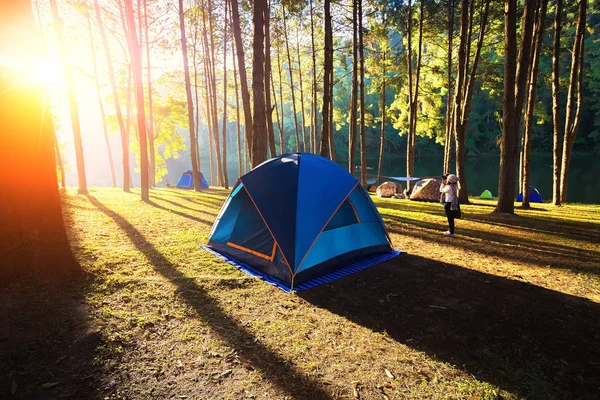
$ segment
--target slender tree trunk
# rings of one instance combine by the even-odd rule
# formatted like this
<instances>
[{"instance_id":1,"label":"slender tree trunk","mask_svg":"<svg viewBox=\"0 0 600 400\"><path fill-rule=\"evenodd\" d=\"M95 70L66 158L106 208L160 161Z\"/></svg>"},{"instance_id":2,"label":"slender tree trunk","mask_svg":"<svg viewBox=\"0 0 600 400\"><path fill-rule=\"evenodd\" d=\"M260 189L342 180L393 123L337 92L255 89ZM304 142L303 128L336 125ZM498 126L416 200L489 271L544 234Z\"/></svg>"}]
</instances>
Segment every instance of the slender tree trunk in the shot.
<instances>
[{"instance_id":1,"label":"slender tree trunk","mask_svg":"<svg viewBox=\"0 0 600 400\"><path fill-rule=\"evenodd\" d=\"M384 49L383 56L382 86L381 91L381 104L380 108L381 116L381 125L380 146L378 166L377 185L381 185L381 173L383 165L384 154L385 144L385 135L386 113L386 52ZM384 17L383 23L385 27L386 22Z\"/></svg>"},{"instance_id":2,"label":"slender tree trunk","mask_svg":"<svg viewBox=\"0 0 600 400\"><path fill-rule=\"evenodd\" d=\"M280 56L281 52L280 45L280 39L277 42L277 58L278 66L279 84L279 88L281 111L281 133L280 131L281 154L284 154L286 152L285 137L285 123L284 112L283 89L283 81L282 66Z\"/></svg>"},{"instance_id":3,"label":"slender tree trunk","mask_svg":"<svg viewBox=\"0 0 600 400\"><path fill-rule=\"evenodd\" d=\"M312 113L311 111L312 119L311 127L312 132L311 143L311 152L317 153L317 138L318 126L317 103L317 82L316 61L315 38L314 21L314 17L313 0L310 0L310 9L311 31L312 60Z\"/></svg>"},{"instance_id":4,"label":"slender tree trunk","mask_svg":"<svg viewBox=\"0 0 600 400\"><path fill-rule=\"evenodd\" d=\"M122 149L123 179L123 190L129 193L131 185L129 155L129 145L127 131L124 123L119 99L118 95L115 74L110 49L102 21L100 9L98 4L98 0L94 0L94 4L95 14L101 36L102 41L108 68L116 114L120 132Z\"/></svg>"},{"instance_id":5,"label":"slender tree trunk","mask_svg":"<svg viewBox=\"0 0 600 400\"><path fill-rule=\"evenodd\" d=\"M275 86L273 75L272 73L271 76L271 88L274 101L273 105L276 114L278 130L279 131L280 153L278 154L283 154L282 150L283 142L283 130L282 121L280 120L279 113L279 108L277 104Z\"/></svg>"},{"instance_id":6,"label":"slender tree trunk","mask_svg":"<svg viewBox=\"0 0 600 400\"><path fill-rule=\"evenodd\" d=\"M87 18L87 23L90 42L90 47L92 55L92 59L95 83L101 116L102 122L103 134L107 151L109 162L110 169L111 173L112 187L116 187L116 178L112 155L106 124L106 119L104 107L99 81L96 55L91 24L89 14Z\"/></svg>"},{"instance_id":7,"label":"slender tree trunk","mask_svg":"<svg viewBox=\"0 0 600 400\"><path fill-rule=\"evenodd\" d=\"M324 74L323 89L322 124L322 129L320 151L320 155L327 158L329 154L329 139L331 126L329 121L330 115L330 109L332 106L331 92L330 88L333 84L332 80L333 72L333 44L331 6L331 0L324 0L324 31L325 35L324 46Z\"/></svg>"},{"instance_id":8,"label":"slender tree trunk","mask_svg":"<svg viewBox=\"0 0 600 400\"><path fill-rule=\"evenodd\" d=\"M561 204L566 204L567 200L568 178L569 166L574 142L577 135L580 123L583 93L582 86L584 63L584 45L587 4L587 0L580 0L578 7L578 17L576 35L573 50L569 85L567 97L565 131L563 143L563 147L560 188Z\"/></svg>"},{"instance_id":9,"label":"slender tree trunk","mask_svg":"<svg viewBox=\"0 0 600 400\"><path fill-rule=\"evenodd\" d=\"M155 139L153 125L154 118L153 113L153 94L152 87L151 66L150 47L148 27L147 1L143 0L144 16L144 29L146 45L147 73L148 110L148 133L149 155L149 183L151 187L156 187L156 172L155 149L154 141Z\"/></svg>"},{"instance_id":10,"label":"slender tree trunk","mask_svg":"<svg viewBox=\"0 0 600 400\"><path fill-rule=\"evenodd\" d=\"M210 58L207 29L206 16L206 11L203 1L201 5L202 19L202 32L203 38L202 42L203 60L204 85L205 93L205 98L206 120L207 128L209 164L211 180L211 186L216 186L219 184L217 176L217 168L215 168L214 161L215 157L213 155L214 148L213 144L214 140L214 128L213 107L211 87L210 66Z\"/></svg>"},{"instance_id":11,"label":"slender tree trunk","mask_svg":"<svg viewBox=\"0 0 600 400\"><path fill-rule=\"evenodd\" d=\"M125 10L128 28L128 39L133 67L133 73L136 98L137 121L140 149L141 190L141 199L146 202L150 200L149 196L148 157L145 106L145 100L143 92L142 65L142 49L137 39L132 0L125 0Z\"/></svg>"},{"instance_id":12,"label":"slender tree trunk","mask_svg":"<svg viewBox=\"0 0 600 400\"><path fill-rule=\"evenodd\" d=\"M533 125L533 114L536 97L536 83L539 70L539 65L541 49L543 43L544 27L548 0L541 0L540 8L536 24L535 43L532 62L526 110L525 116L524 143L522 152L523 156L523 180L521 190L523 197L522 208L530 208L529 197L530 169L531 140Z\"/></svg>"},{"instance_id":13,"label":"slender tree trunk","mask_svg":"<svg viewBox=\"0 0 600 400\"><path fill-rule=\"evenodd\" d=\"M197 9L194 14L193 20L194 24L194 32L192 50L192 57L194 76L194 82L195 118L196 147L197 161L198 166L201 172L202 168L201 163L200 149L199 144L200 140L199 138L200 134L199 130L200 110L200 105L198 85L198 63L197 59L198 53L198 14ZM150 90L150 84L149 87Z\"/></svg>"},{"instance_id":14,"label":"slender tree trunk","mask_svg":"<svg viewBox=\"0 0 600 400\"><path fill-rule=\"evenodd\" d=\"M335 139L334 134L335 133L333 120L334 100L333 92L334 88L333 79L334 78L333 73L333 69L330 73L330 97L331 101L329 111L329 137L330 159L334 162L336 162ZM333 59L333 54L332 57Z\"/></svg>"},{"instance_id":15,"label":"slender tree trunk","mask_svg":"<svg viewBox=\"0 0 600 400\"><path fill-rule=\"evenodd\" d=\"M561 17L563 5L563 0L556 0L556 6L554 24L554 37L552 63L552 104L553 126L553 191L552 202L556 207L561 205L560 187L561 165L561 132L560 99L560 87L559 80L560 76L559 69L560 51L561 21Z\"/></svg>"},{"instance_id":16,"label":"slender tree trunk","mask_svg":"<svg viewBox=\"0 0 600 400\"><path fill-rule=\"evenodd\" d=\"M460 39L458 53L457 71L456 84L454 96L453 127L454 136L456 141L456 162L457 172L460 178L463 171L459 171L459 166L464 166L464 151L465 145L464 140L466 127L462 123L462 119L464 103L463 97L464 93L463 89L466 78L466 64L468 56L466 51L468 38L469 4L469 0L461 0ZM469 194L465 189L461 187L459 193ZM463 195L466 199L468 203L468 196ZM459 200L463 202L465 198Z\"/></svg>"},{"instance_id":17,"label":"slender tree trunk","mask_svg":"<svg viewBox=\"0 0 600 400\"><path fill-rule=\"evenodd\" d=\"M357 0L358 8L358 36L359 40L360 86L360 148L361 170L361 185L366 188L367 186L367 180L366 176L367 172L366 149L365 106L365 68L363 34L363 23L362 0Z\"/></svg>"},{"instance_id":18,"label":"slender tree trunk","mask_svg":"<svg viewBox=\"0 0 600 400\"><path fill-rule=\"evenodd\" d=\"M240 19L238 7L238 0L231 0L233 28L238 66L240 80L240 84L244 114L244 119L245 141L248 149L251 149L250 143L252 143L253 127L253 120L251 111L250 98L248 87L246 72L246 69L241 31Z\"/></svg>"},{"instance_id":19,"label":"slender tree trunk","mask_svg":"<svg viewBox=\"0 0 600 400\"><path fill-rule=\"evenodd\" d=\"M235 91L236 107L236 125L237 139L238 173L238 177L242 176L242 154L245 151L242 149L241 142L240 115L239 92L238 83L236 62L234 60L233 65L233 70ZM235 53L235 45L234 40L232 35L232 53Z\"/></svg>"},{"instance_id":20,"label":"slender tree trunk","mask_svg":"<svg viewBox=\"0 0 600 400\"><path fill-rule=\"evenodd\" d=\"M267 158L267 141L265 103L264 57L264 36L265 20L264 16L268 5L267 0L255 0L253 6L253 21L254 25L253 48L253 78L252 82L254 113L253 114L253 131L251 147L251 163L253 168L264 162Z\"/></svg>"},{"instance_id":21,"label":"slender tree trunk","mask_svg":"<svg viewBox=\"0 0 600 400\"><path fill-rule=\"evenodd\" d=\"M64 165L56 132L53 125L52 129L53 141L55 152L56 161L59 167L60 174L61 186L62 188L66 188L66 181Z\"/></svg>"},{"instance_id":22,"label":"slender tree trunk","mask_svg":"<svg viewBox=\"0 0 600 400\"><path fill-rule=\"evenodd\" d=\"M276 151L274 130L272 117L273 107L271 103L271 97L270 92L272 68L271 67L271 54L270 31L270 12L271 6L269 0L269 4L265 11L264 17L265 23L265 54L264 71L265 103L265 109L267 125L267 131L269 148L271 157L275 157L277 155Z\"/></svg>"},{"instance_id":23,"label":"slender tree trunk","mask_svg":"<svg viewBox=\"0 0 600 400\"><path fill-rule=\"evenodd\" d=\"M28 76L28 68L17 69L3 62L0 67L0 118L2 122L0 138L0 167L4 173L2 181L2 194L0 198L0 220L2 224L0 231L0 251L2 255L0 266L0 282L7 284L13 279L25 276L36 279L69 280L82 272L72 254L63 220L56 171L55 156L53 146L53 124L50 106L46 99L48 95L32 76ZM18 47L12 40L3 40L0 44L0 54L18 65L26 65L44 53L35 24L30 3L26 1L2 1L0 5L0 38L18 38ZM35 179L23 179L22 171L34 171Z\"/></svg>"},{"instance_id":24,"label":"slender tree trunk","mask_svg":"<svg viewBox=\"0 0 600 400\"><path fill-rule=\"evenodd\" d=\"M412 176L414 163L411 156L412 152L411 150L413 129L413 109L414 105L413 96L413 76L412 53L412 1L408 1L407 26L407 68L408 72L409 94L408 98L409 104L409 124L407 136L407 148L406 152L407 162L407 176ZM410 180L407 184L407 190L412 187Z\"/></svg>"},{"instance_id":25,"label":"slender tree trunk","mask_svg":"<svg viewBox=\"0 0 600 400\"><path fill-rule=\"evenodd\" d=\"M87 187L83 149L80 124L77 102L73 84L72 70L70 65L68 52L63 29L63 22L59 15L56 0L50 0L50 2L53 18L54 26L61 55L67 87L71 120L72 129L73 129L79 187L77 193L84 194L88 193Z\"/></svg>"},{"instance_id":26,"label":"slender tree trunk","mask_svg":"<svg viewBox=\"0 0 600 400\"><path fill-rule=\"evenodd\" d=\"M310 142L307 140L306 131L305 110L303 88L303 79L301 61L300 45L299 36L299 30L297 26L296 31L297 53L298 72L299 78L300 104L301 112L302 139L303 141L303 147L302 151L307 152L309 151Z\"/></svg>"},{"instance_id":27,"label":"slender tree trunk","mask_svg":"<svg viewBox=\"0 0 600 400\"><path fill-rule=\"evenodd\" d=\"M454 26L454 17L455 9L454 0L448 0L448 42L447 61L448 65L447 70L447 97L446 120L445 142L444 147L444 163L443 168L444 174L450 173L450 169L452 149L453 134L452 113L453 106L452 99L452 54Z\"/></svg>"},{"instance_id":28,"label":"slender tree trunk","mask_svg":"<svg viewBox=\"0 0 600 400\"><path fill-rule=\"evenodd\" d=\"M179 9L180 38L181 42L184 68L185 84L188 114L188 120L190 139L190 146L192 169L192 174L194 185L194 189L197 191L201 191L199 172L198 158L196 152L196 137L194 121L194 110L191 89L188 56L184 12L183 0L178 0Z\"/></svg>"},{"instance_id":29,"label":"slender tree trunk","mask_svg":"<svg viewBox=\"0 0 600 400\"><path fill-rule=\"evenodd\" d=\"M349 141L348 170L350 174L354 174L356 165L355 161L356 149L357 123L358 95L358 66L359 62L358 57L358 0L353 0L353 15L352 19L353 31L353 48L352 52L353 56L352 75L352 87L350 103Z\"/></svg>"},{"instance_id":30,"label":"slender tree trunk","mask_svg":"<svg viewBox=\"0 0 600 400\"><path fill-rule=\"evenodd\" d=\"M223 36L223 114L222 125L223 161L224 188L228 190L227 158L227 89L227 20L228 22L227 13L227 1L225 1Z\"/></svg>"},{"instance_id":31,"label":"slender tree trunk","mask_svg":"<svg viewBox=\"0 0 600 400\"><path fill-rule=\"evenodd\" d=\"M285 11L285 7L282 6L283 17L284 31L284 36L285 40L287 57L288 61L288 70L290 82L291 97L292 101L293 116L295 129L296 145L296 151L299 152L301 151L300 144L299 129L297 115L297 111L295 97L295 89L294 87L292 62L287 31L287 19Z\"/></svg>"},{"instance_id":32,"label":"slender tree trunk","mask_svg":"<svg viewBox=\"0 0 600 400\"><path fill-rule=\"evenodd\" d=\"M422 52L422 39L424 11L424 0L421 0L420 8L419 27L419 37L417 61L415 75L414 92L411 96L409 131L407 147L407 176L411 177L414 175L414 171L416 138L417 116L418 99L420 75ZM412 185L410 181L406 184L410 188ZM409 26L410 24L411 14L409 10ZM412 66L410 73L412 74ZM411 83L412 81L412 75L411 76Z\"/></svg>"},{"instance_id":33,"label":"slender tree trunk","mask_svg":"<svg viewBox=\"0 0 600 400\"><path fill-rule=\"evenodd\" d=\"M529 65L529 59L533 26L534 14L536 2L532 0L525 0L525 10L522 17L521 44L519 50L518 61L515 66L516 56L516 0L506 0L505 17L505 66L503 112L503 133L501 141L501 150L498 195L498 201L496 212L514 214L514 208L518 151L519 128L524 99L524 93Z\"/></svg>"}]
</instances>

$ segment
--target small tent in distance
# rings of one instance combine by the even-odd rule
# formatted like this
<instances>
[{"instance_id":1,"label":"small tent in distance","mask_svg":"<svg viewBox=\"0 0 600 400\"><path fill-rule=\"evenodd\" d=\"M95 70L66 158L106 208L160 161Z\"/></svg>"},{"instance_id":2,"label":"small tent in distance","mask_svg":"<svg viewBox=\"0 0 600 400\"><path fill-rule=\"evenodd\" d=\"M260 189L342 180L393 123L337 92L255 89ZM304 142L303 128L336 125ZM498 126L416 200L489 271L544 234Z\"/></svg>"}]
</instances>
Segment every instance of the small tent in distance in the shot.
<instances>
[{"instance_id":1,"label":"small tent in distance","mask_svg":"<svg viewBox=\"0 0 600 400\"><path fill-rule=\"evenodd\" d=\"M439 202L441 194L440 193L441 180L437 178L425 178L418 181L413 188L410 196L410 200L429 202Z\"/></svg>"},{"instance_id":2,"label":"small tent in distance","mask_svg":"<svg viewBox=\"0 0 600 400\"><path fill-rule=\"evenodd\" d=\"M529 202L534 203L543 203L543 200L541 195L537 189L533 186L529 185ZM524 194L520 193L517 197L517 202L522 202L523 200L523 195Z\"/></svg>"},{"instance_id":3,"label":"small tent in distance","mask_svg":"<svg viewBox=\"0 0 600 400\"><path fill-rule=\"evenodd\" d=\"M328 159L310 153L294 153L279 156L265 162L240 178L222 208L213 226L208 243L205 249L247 273L258 277L287 291L306 289L350 274L396 256L399 252L392 249L391 242L383 221L367 192L352 175Z\"/></svg>"},{"instance_id":4,"label":"small tent in distance","mask_svg":"<svg viewBox=\"0 0 600 400\"><path fill-rule=\"evenodd\" d=\"M480 196L480 199L492 200L493 198L492 193L488 190L487 189L483 191Z\"/></svg>"},{"instance_id":5,"label":"small tent in distance","mask_svg":"<svg viewBox=\"0 0 600 400\"><path fill-rule=\"evenodd\" d=\"M188 170L182 174L182 176L178 182L176 186L177 188L190 189L194 189L194 184L193 179L192 170ZM201 189L205 189L209 187L208 183L201 172L199 172L200 181Z\"/></svg>"}]
</instances>

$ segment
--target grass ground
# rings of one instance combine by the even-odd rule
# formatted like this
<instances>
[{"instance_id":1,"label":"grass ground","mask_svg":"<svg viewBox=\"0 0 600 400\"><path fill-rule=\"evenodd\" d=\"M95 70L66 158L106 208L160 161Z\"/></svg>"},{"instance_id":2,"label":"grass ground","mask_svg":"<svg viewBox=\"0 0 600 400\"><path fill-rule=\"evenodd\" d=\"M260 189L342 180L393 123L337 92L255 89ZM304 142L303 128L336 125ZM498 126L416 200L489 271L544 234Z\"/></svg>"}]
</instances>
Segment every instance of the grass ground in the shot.
<instances>
[{"instance_id":1,"label":"grass ground","mask_svg":"<svg viewBox=\"0 0 600 400\"><path fill-rule=\"evenodd\" d=\"M140 202L138 193L127 194L115 189L93 189L87 197L69 191L63 195L65 218L76 257L90 275L68 287L56 291L17 283L0 290L0 397L53 399L174 398L223 399L255 398L472 399L563 399L600 398L600 206L570 205L558 209L544 204L512 216L492 215L493 203L478 200L463 208L464 219L458 221L456 238L442 237L445 221L441 205L397 200L375 199L396 247L406 252L392 260L343 279L292 295L249 277L200 249L228 192L216 189L200 194L174 189L151 190L151 204Z\"/></svg>"}]
</instances>

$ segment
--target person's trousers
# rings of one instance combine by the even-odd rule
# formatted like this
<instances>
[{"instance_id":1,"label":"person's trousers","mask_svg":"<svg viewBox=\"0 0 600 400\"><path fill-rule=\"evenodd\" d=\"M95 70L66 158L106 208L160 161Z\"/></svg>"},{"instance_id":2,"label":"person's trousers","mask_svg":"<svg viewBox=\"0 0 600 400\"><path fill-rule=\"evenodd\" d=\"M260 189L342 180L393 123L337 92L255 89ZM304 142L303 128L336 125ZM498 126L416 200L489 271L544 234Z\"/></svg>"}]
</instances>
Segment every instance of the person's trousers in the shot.
<instances>
[{"instance_id":1,"label":"person's trousers","mask_svg":"<svg viewBox=\"0 0 600 400\"><path fill-rule=\"evenodd\" d=\"M456 211L451 210L451 204L453 203L447 202L444 205L445 212L448 220L449 228L449 232L454 235L455 228L455 224L454 222L456 214Z\"/></svg>"}]
</instances>

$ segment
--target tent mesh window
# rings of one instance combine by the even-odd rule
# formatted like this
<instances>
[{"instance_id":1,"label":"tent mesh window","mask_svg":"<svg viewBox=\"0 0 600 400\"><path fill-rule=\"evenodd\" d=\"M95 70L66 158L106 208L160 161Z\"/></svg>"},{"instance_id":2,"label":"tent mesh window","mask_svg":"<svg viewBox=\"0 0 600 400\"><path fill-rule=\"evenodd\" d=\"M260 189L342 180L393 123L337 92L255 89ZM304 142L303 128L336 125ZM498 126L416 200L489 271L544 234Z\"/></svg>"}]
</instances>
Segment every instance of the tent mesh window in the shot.
<instances>
[{"instance_id":1,"label":"tent mesh window","mask_svg":"<svg viewBox=\"0 0 600 400\"><path fill-rule=\"evenodd\" d=\"M358 215L354 206L347 198L339 208L333 216L325 228L324 231L335 229L350 225L359 223L360 221Z\"/></svg>"}]
</instances>

